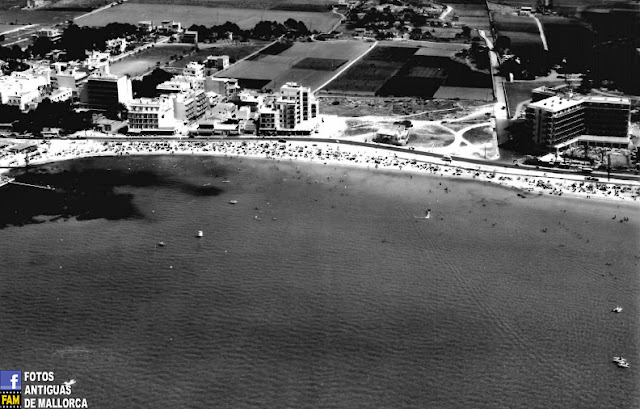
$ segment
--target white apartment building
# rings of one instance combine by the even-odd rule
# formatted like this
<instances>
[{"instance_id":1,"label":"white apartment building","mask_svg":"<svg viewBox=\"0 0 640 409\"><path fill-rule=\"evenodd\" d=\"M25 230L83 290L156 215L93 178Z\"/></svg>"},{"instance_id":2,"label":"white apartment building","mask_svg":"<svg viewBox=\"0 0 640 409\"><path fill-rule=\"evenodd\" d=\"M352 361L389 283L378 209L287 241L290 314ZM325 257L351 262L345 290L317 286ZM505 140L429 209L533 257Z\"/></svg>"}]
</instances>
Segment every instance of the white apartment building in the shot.
<instances>
[{"instance_id":1,"label":"white apartment building","mask_svg":"<svg viewBox=\"0 0 640 409\"><path fill-rule=\"evenodd\" d=\"M125 76L120 76L103 73L95 73L90 76L80 95L81 102L92 107L105 109L105 108L116 105L119 103L129 106L133 98L131 79Z\"/></svg>"},{"instance_id":2,"label":"white apartment building","mask_svg":"<svg viewBox=\"0 0 640 409\"><path fill-rule=\"evenodd\" d=\"M88 54L84 64L86 67L92 70L97 69L103 69L108 74L108 67L111 61L111 55L107 52L103 52L93 51Z\"/></svg>"},{"instance_id":3,"label":"white apartment building","mask_svg":"<svg viewBox=\"0 0 640 409\"><path fill-rule=\"evenodd\" d=\"M208 56L204 62L205 70L205 75L209 76L214 74L215 72L223 70L228 68L230 64L229 57L228 55L221 55L219 56Z\"/></svg>"},{"instance_id":4,"label":"white apartment building","mask_svg":"<svg viewBox=\"0 0 640 409\"><path fill-rule=\"evenodd\" d=\"M52 75L51 80L51 85L53 90L62 89L70 89L72 92L72 98L78 99L83 82L88 78L88 74L85 72L76 70L75 67L69 67L63 70L60 65L58 68Z\"/></svg>"},{"instance_id":5,"label":"white apartment building","mask_svg":"<svg viewBox=\"0 0 640 409\"><path fill-rule=\"evenodd\" d=\"M207 92L214 92L224 98L231 96L239 91L238 79L231 78L213 77L209 76L204 78L204 90Z\"/></svg>"},{"instance_id":6,"label":"white apartment building","mask_svg":"<svg viewBox=\"0 0 640 409\"><path fill-rule=\"evenodd\" d=\"M124 38L114 38L116 39L111 39L106 41L106 46L109 53L114 54L121 54L125 52L126 50L127 44L127 40Z\"/></svg>"},{"instance_id":7,"label":"white apartment building","mask_svg":"<svg viewBox=\"0 0 640 409\"><path fill-rule=\"evenodd\" d=\"M171 95L170 98L173 102L175 119L183 122L184 123L188 123L203 116L208 108L209 104L208 98L203 90L194 91L193 90L185 92L179 94Z\"/></svg>"},{"instance_id":8,"label":"white apartment building","mask_svg":"<svg viewBox=\"0 0 640 409\"><path fill-rule=\"evenodd\" d=\"M166 96L156 98L141 98L135 99L130 103L128 115L129 129L134 132L164 132L174 133L177 126L174 112L174 103L172 99Z\"/></svg>"},{"instance_id":9,"label":"white apartment building","mask_svg":"<svg viewBox=\"0 0 640 409\"><path fill-rule=\"evenodd\" d=\"M168 81L163 82L156 87L156 89L160 94L167 93L177 93L186 91L191 90L205 90L205 78L203 77L188 76L182 75L178 75L173 77Z\"/></svg>"},{"instance_id":10,"label":"white apartment building","mask_svg":"<svg viewBox=\"0 0 640 409\"><path fill-rule=\"evenodd\" d=\"M310 133L313 129L317 127L318 109L318 103L308 87L303 87L296 83L290 82L282 86L275 99L265 103L259 110L259 131L265 133Z\"/></svg>"},{"instance_id":11,"label":"white apartment building","mask_svg":"<svg viewBox=\"0 0 640 409\"><path fill-rule=\"evenodd\" d=\"M204 77L205 66L196 62L190 62L187 66L183 68L183 76L202 78Z\"/></svg>"},{"instance_id":12,"label":"white apartment building","mask_svg":"<svg viewBox=\"0 0 640 409\"><path fill-rule=\"evenodd\" d=\"M281 87L280 94L276 102L276 107L280 114L279 129L289 129L293 130L298 128L305 129L316 124L311 124L311 120L316 118L318 114L318 104L311 92L310 88L301 86L293 82L289 82Z\"/></svg>"},{"instance_id":13,"label":"white apartment building","mask_svg":"<svg viewBox=\"0 0 640 409\"><path fill-rule=\"evenodd\" d=\"M10 105L17 106L22 110L26 110L31 103L38 102L41 97L48 92L51 86L49 74L49 70L33 69L22 72L13 72L12 75L0 77L0 103Z\"/></svg>"},{"instance_id":14,"label":"white apartment building","mask_svg":"<svg viewBox=\"0 0 640 409\"><path fill-rule=\"evenodd\" d=\"M61 88L54 90L48 97L51 101L52 102L60 102L70 100L73 98L73 91L69 88Z\"/></svg>"},{"instance_id":15,"label":"white apartment building","mask_svg":"<svg viewBox=\"0 0 640 409\"><path fill-rule=\"evenodd\" d=\"M61 38L63 33L62 30L55 28L41 28L36 31L35 37L44 37L48 38L53 42L57 41Z\"/></svg>"}]
</instances>

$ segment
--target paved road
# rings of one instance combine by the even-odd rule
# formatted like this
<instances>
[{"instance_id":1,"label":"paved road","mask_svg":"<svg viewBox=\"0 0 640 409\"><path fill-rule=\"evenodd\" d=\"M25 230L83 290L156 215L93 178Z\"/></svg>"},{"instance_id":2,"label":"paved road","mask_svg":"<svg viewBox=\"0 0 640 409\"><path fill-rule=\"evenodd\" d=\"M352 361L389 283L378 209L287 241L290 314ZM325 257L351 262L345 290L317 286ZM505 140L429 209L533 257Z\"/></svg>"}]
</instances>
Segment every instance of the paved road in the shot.
<instances>
[{"instance_id":1,"label":"paved road","mask_svg":"<svg viewBox=\"0 0 640 409\"><path fill-rule=\"evenodd\" d=\"M491 71L494 93L497 100L494 109L494 115L496 122L496 132L500 145L509 139L509 134L506 128L509 124L509 110L506 92L504 86L504 78L498 75L498 70L500 65L498 53L493 48L493 43L487 36L483 30L478 30L480 36L484 39L486 44L489 49L489 55L491 66Z\"/></svg>"}]
</instances>

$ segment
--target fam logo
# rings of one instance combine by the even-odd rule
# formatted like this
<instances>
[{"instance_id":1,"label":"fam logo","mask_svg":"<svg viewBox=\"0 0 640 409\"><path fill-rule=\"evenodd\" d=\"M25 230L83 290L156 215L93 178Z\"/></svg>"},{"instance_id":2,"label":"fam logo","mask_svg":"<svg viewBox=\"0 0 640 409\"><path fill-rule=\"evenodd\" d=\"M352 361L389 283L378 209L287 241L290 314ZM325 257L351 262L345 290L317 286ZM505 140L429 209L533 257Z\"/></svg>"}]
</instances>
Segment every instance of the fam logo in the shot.
<instances>
[{"instance_id":1,"label":"fam logo","mask_svg":"<svg viewBox=\"0 0 640 409\"><path fill-rule=\"evenodd\" d=\"M0 409L21 408L21 371L0 371Z\"/></svg>"}]
</instances>

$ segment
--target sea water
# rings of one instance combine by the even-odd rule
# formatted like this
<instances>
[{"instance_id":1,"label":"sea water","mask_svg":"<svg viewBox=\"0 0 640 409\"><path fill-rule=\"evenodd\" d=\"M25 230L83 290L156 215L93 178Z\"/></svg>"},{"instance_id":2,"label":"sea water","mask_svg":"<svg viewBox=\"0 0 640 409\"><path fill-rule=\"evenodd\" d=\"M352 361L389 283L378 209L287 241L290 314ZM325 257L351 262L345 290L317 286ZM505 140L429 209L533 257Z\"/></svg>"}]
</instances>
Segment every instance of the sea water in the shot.
<instances>
[{"instance_id":1,"label":"sea water","mask_svg":"<svg viewBox=\"0 0 640 409\"><path fill-rule=\"evenodd\" d=\"M17 176L20 181L56 187L56 192L13 185L0 189L2 260L0 267L0 363L2 370L55 371L57 381L76 380L72 395L86 398L90 408L467 408L582 408L637 407L640 402L638 318L638 209L624 204L532 195L520 199L516 191L474 181L462 181L436 176L295 162L223 158L166 156L87 159L41 166ZM611 357L623 356L632 364L628 370L615 367ZM620 315L610 312L617 304L624 308Z\"/></svg>"}]
</instances>

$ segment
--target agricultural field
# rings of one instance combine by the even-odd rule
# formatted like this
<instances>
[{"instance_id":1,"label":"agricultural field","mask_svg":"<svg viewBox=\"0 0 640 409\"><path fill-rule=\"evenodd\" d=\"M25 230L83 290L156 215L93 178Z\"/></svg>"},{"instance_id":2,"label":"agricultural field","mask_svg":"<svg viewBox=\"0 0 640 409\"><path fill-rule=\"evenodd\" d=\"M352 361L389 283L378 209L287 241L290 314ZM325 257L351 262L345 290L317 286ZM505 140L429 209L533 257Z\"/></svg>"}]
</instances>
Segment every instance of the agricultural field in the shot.
<instances>
[{"instance_id":1,"label":"agricultural field","mask_svg":"<svg viewBox=\"0 0 640 409\"><path fill-rule=\"evenodd\" d=\"M509 32L530 33L539 34L539 30L535 21L532 17L526 16L510 15L492 12L492 18L495 28L500 32Z\"/></svg>"},{"instance_id":2,"label":"agricultural field","mask_svg":"<svg viewBox=\"0 0 640 409\"><path fill-rule=\"evenodd\" d=\"M328 92L349 93L357 93L363 95L376 95L382 86L392 77L393 77L419 48L413 47L402 47L378 46L357 63L336 79L325 88Z\"/></svg>"},{"instance_id":3,"label":"agricultural field","mask_svg":"<svg viewBox=\"0 0 640 409\"><path fill-rule=\"evenodd\" d=\"M590 51L594 43L594 35L586 23L579 20L557 16L544 15L538 16L543 26L549 49L555 61L560 61L565 57L569 66L583 67L590 56Z\"/></svg>"},{"instance_id":4,"label":"agricultural field","mask_svg":"<svg viewBox=\"0 0 640 409\"><path fill-rule=\"evenodd\" d=\"M302 11L325 11L330 10L331 5L335 5L336 1L324 0L234 0L128 0L133 3L151 4L189 5L217 8L235 8L252 9L275 10Z\"/></svg>"},{"instance_id":5,"label":"agricultural field","mask_svg":"<svg viewBox=\"0 0 640 409\"><path fill-rule=\"evenodd\" d=\"M53 9L84 10L90 10L98 8L106 5L113 2L113 0L57 0L48 5L47 8Z\"/></svg>"},{"instance_id":6,"label":"agricultural field","mask_svg":"<svg viewBox=\"0 0 640 409\"><path fill-rule=\"evenodd\" d=\"M52 25L58 23L63 23L76 17L84 13L80 11L56 10L45 9L23 10L14 8L9 10L3 10L0 14L0 23L5 24L10 24L10 23L23 25L36 24L43 24Z\"/></svg>"},{"instance_id":7,"label":"agricultural field","mask_svg":"<svg viewBox=\"0 0 640 409\"><path fill-rule=\"evenodd\" d=\"M26 2L27 1L21 0L4 0L0 2L0 10L7 10L13 8L20 8L25 6Z\"/></svg>"},{"instance_id":8,"label":"agricultural field","mask_svg":"<svg viewBox=\"0 0 640 409\"><path fill-rule=\"evenodd\" d=\"M487 7L485 3L480 4L452 4L454 11L454 15L459 16L459 24L466 25L472 28L483 30L490 30L491 26Z\"/></svg>"},{"instance_id":9,"label":"agricultural field","mask_svg":"<svg viewBox=\"0 0 640 409\"><path fill-rule=\"evenodd\" d=\"M190 53L193 45L170 45L160 44L145 50L134 56L126 58L111 65L110 70L111 74L122 75L127 74L132 77L141 75L155 68L155 67L164 65L171 61L171 57L183 55Z\"/></svg>"},{"instance_id":10,"label":"agricultural field","mask_svg":"<svg viewBox=\"0 0 640 409\"><path fill-rule=\"evenodd\" d=\"M467 100L484 101L489 102L494 100L493 90L491 86L479 88L467 87L462 87L442 86L434 93L433 98L442 99Z\"/></svg>"},{"instance_id":11,"label":"agricultural field","mask_svg":"<svg viewBox=\"0 0 640 409\"><path fill-rule=\"evenodd\" d=\"M4 24L0 23L0 34L10 31L19 29L20 28L25 26L23 25L18 25Z\"/></svg>"},{"instance_id":12,"label":"agricultural field","mask_svg":"<svg viewBox=\"0 0 640 409\"><path fill-rule=\"evenodd\" d=\"M202 62L209 56L228 55L231 63L233 63L257 51L265 46L268 42L258 40L236 45L231 44L225 45L213 44L209 46L205 45L201 45L199 50L177 61L172 64L173 67L182 68L186 66L190 62Z\"/></svg>"},{"instance_id":13,"label":"agricultural field","mask_svg":"<svg viewBox=\"0 0 640 409\"><path fill-rule=\"evenodd\" d=\"M331 43L320 42L304 43L295 43L290 47L274 55L272 50L255 55L249 59L242 61L226 70L221 72L216 76L238 78L241 84L250 88L265 88L276 89L286 82L297 82L302 85L315 89L334 76L339 67L356 58L370 48L373 44L356 41L346 41ZM315 62L318 66L310 67L309 62Z\"/></svg>"},{"instance_id":14,"label":"agricultural field","mask_svg":"<svg viewBox=\"0 0 640 409\"><path fill-rule=\"evenodd\" d=\"M492 100L491 89L491 79L489 74L473 71L466 65L453 60L447 57L468 46L449 44L449 47L424 48L410 47L379 46L331 83L325 88L328 93L343 93L363 95L374 95L402 97L406 96L428 98L432 98L440 87L463 87L479 89L480 100Z\"/></svg>"},{"instance_id":15,"label":"agricultural field","mask_svg":"<svg viewBox=\"0 0 640 409\"><path fill-rule=\"evenodd\" d=\"M328 31L340 20L336 14L329 12L286 11L232 8L214 8L199 6L156 4L141 4L128 2L121 5L104 10L82 18L76 21L77 25L90 26L103 26L111 22L116 22L136 24L140 21L147 20L158 22L169 19L181 22L184 27L189 27L194 24L209 26L222 24L228 21L235 23L242 29L251 29L260 21L274 21L283 22L290 18L303 22L309 30Z\"/></svg>"}]
</instances>

